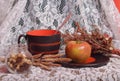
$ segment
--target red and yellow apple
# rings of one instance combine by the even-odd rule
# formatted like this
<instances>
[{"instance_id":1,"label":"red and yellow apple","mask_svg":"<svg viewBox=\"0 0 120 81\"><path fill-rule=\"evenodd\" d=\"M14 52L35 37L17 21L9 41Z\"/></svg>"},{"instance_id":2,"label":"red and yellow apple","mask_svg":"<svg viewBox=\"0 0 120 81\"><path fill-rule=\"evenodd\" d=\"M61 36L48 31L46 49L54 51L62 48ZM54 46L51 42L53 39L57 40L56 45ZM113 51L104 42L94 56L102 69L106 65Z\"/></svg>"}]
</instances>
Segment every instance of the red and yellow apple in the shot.
<instances>
[{"instance_id":1,"label":"red and yellow apple","mask_svg":"<svg viewBox=\"0 0 120 81\"><path fill-rule=\"evenodd\" d=\"M92 48L90 44L84 41L69 41L66 45L65 49L66 57L71 58L73 62L78 63L85 63L85 62L91 55L91 48Z\"/></svg>"}]
</instances>

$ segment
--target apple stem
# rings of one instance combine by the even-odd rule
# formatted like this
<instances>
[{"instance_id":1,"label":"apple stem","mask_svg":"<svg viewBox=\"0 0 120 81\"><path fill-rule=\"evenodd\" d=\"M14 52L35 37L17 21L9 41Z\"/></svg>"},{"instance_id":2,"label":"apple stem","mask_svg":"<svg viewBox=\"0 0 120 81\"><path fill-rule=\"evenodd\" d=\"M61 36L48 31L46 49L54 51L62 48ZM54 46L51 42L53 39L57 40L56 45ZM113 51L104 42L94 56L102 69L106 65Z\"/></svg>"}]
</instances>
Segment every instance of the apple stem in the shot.
<instances>
[{"instance_id":1,"label":"apple stem","mask_svg":"<svg viewBox=\"0 0 120 81\"><path fill-rule=\"evenodd\" d=\"M77 40L76 43L79 44L83 41Z\"/></svg>"}]
</instances>

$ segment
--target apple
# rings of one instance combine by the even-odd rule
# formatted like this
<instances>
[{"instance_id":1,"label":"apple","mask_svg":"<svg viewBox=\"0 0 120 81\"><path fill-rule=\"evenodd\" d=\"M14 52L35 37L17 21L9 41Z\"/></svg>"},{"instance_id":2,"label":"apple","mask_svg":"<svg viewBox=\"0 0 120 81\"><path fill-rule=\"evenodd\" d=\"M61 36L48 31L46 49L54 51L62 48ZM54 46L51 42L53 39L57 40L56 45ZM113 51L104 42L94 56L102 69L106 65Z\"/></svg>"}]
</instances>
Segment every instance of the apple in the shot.
<instances>
[{"instance_id":1,"label":"apple","mask_svg":"<svg viewBox=\"0 0 120 81\"><path fill-rule=\"evenodd\" d=\"M71 58L73 62L78 63L85 63L85 62L91 55L91 51L92 47L91 46L88 42L82 41L69 41L66 45L65 49L66 57Z\"/></svg>"}]
</instances>

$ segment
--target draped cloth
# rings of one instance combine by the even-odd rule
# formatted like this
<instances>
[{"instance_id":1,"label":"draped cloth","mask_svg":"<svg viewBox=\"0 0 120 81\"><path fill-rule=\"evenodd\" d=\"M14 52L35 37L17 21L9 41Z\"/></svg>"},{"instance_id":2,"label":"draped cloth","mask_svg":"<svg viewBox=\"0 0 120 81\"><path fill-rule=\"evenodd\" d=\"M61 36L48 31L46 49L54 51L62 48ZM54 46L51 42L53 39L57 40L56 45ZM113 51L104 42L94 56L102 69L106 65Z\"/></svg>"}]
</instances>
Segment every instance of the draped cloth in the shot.
<instances>
[{"instance_id":1,"label":"draped cloth","mask_svg":"<svg viewBox=\"0 0 120 81\"><path fill-rule=\"evenodd\" d=\"M93 0L93 4L92 2L93 6L95 4L99 4L99 9L94 9L96 8L91 9L94 11L92 12L97 14L94 15L94 18L95 21L97 21L100 22L98 21L100 19L96 17L95 18L96 15L100 15L98 17L100 17L102 23L100 24L103 24L98 26L102 26L99 28L104 31L106 29L101 27L105 26L110 29L106 31L108 31L111 30L114 36L114 38L120 40L120 34L119 36L120 32L120 22L119 24L120 20L120 14L118 10L115 5L114 0L94 0L96 1ZM90 2L86 0L78 0L77 3L78 4L79 4L81 8L82 6L84 11L88 8L83 7L84 3L82 2L88 3L86 2ZM86 16L87 15L83 15L84 18L86 18L86 19L84 19L85 21L86 22L87 22L86 26L88 27L89 22L87 21L89 20L87 20ZM86 13L82 11L83 13L84 14ZM90 6L89 4L88 6ZM97 19L98 20L96 20L95 19ZM98 25L97 23L96 25Z\"/></svg>"},{"instance_id":2,"label":"draped cloth","mask_svg":"<svg viewBox=\"0 0 120 81\"><path fill-rule=\"evenodd\" d=\"M120 40L120 14L116 6L115 5L114 1L113 0L109 0L103 1L105 0L100 0L101 2L102 7L104 10L106 14L107 18L106 18L108 22L109 23L112 30L114 34L116 39Z\"/></svg>"},{"instance_id":3,"label":"draped cloth","mask_svg":"<svg viewBox=\"0 0 120 81\"><path fill-rule=\"evenodd\" d=\"M11 27L15 25L15 22L16 24L23 13L25 6L27 1L25 0L0 0L0 12L1 10L0 17L0 30L1 28L0 37L0 43L6 43L5 40L6 42L8 37L9 38L10 33L6 33L9 32Z\"/></svg>"},{"instance_id":4,"label":"draped cloth","mask_svg":"<svg viewBox=\"0 0 120 81\"><path fill-rule=\"evenodd\" d=\"M46 27L54 29L56 28L58 24L62 23L63 20L68 12L67 13L67 9L69 10L71 7L72 6L73 10L75 9L81 12L74 12L72 13L77 13L77 18L79 15L80 19L81 26L85 26L87 30L90 30L90 25L92 25L94 24L99 26L99 29L103 31L104 32L106 32L112 36L111 32L112 30L113 36L116 39L120 39L119 33L120 31L120 25L119 20L120 22L120 16L119 12L116 7L113 0L66 0L67 1L61 0L57 1L41 0L0 0L0 12L1 10L0 17L0 30L1 28L0 37L0 44L5 44L9 42L10 43L16 41L18 32L19 32L19 34L24 31L25 32L29 30L30 29L39 29L43 27ZM71 27L72 21L69 21L61 31L67 30L70 31L75 28L73 27ZM22 20L20 21L24 21L24 25L20 26L17 25L19 21L22 17ZM28 13L24 12L26 6L29 1ZM14 35L12 32L11 34L11 29L14 29ZM69 5L68 3L70 1L72 4ZM76 2L76 3L73 2L77 1ZM78 8L78 4L79 6L79 8ZM69 6L68 8L68 4ZM75 15L74 16L75 18Z\"/></svg>"},{"instance_id":5,"label":"draped cloth","mask_svg":"<svg viewBox=\"0 0 120 81\"><path fill-rule=\"evenodd\" d=\"M113 33L113 38L120 40L120 34L119 36L120 29L120 25L119 20L120 22L120 16L119 12L114 3L113 0L1 0L0 1L0 46L3 47L4 44L15 42L19 34L23 34L27 31L31 29L39 29L45 27L52 28L54 29L59 24L63 21L66 16L68 10L70 9L74 16L73 20L77 19L76 20L80 19L79 21L81 26L85 26L88 31L91 27L91 25L98 25L99 29L104 32L106 32L112 36ZM62 67L54 68L50 72L48 71L42 70L41 68L32 66L31 68L31 72L27 74L5 74L0 73L0 80L3 81L60 81L58 80L65 81L80 81L78 80L85 81L119 81L120 79L120 57L116 58L112 57L114 58L110 58L110 62L105 66L96 68L81 68L76 69L70 68L72 69ZM61 31L67 30L71 32L74 27L71 27L72 20L70 20ZM26 7L27 4L27 7L29 2L29 6L26 13L25 11L24 11ZM70 1L70 5L66 2ZM64 53L64 49L63 49L61 53ZM74 9L78 10L76 13ZM120 46L120 43L116 44L118 45L119 44ZM1 63L0 63L1 66L3 64ZM112 35L110 32L112 31ZM2 50L4 53L6 52ZM4 49L6 49L7 48L2 48ZM75 3L73 2L76 1ZM1 51L0 54L1 56Z\"/></svg>"},{"instance_id":6,"label":"draped cloth","mask_svg":"<svg viewBox=\"0 0 120 81\"><path fill-rule=\"evenodd\" d=\"M78 67L77 69L73 68L57 67L51 67L52 70L51 71L47 71L42 69L38 67L32 66L30 70L30 72L26 73L18 74L4 73L0 73L0 81L119 81L120 79L120 57L116 58L112 57L114 58L110 58L110 62L106 65L101 67L95 67L97 68L91 67L85 67L87 68ZM62 52L62 49L60 54L63 54L64 53L64 49ZM3 64L1 63L0 63L1 66Z\"/></svg>"}]
</instances>

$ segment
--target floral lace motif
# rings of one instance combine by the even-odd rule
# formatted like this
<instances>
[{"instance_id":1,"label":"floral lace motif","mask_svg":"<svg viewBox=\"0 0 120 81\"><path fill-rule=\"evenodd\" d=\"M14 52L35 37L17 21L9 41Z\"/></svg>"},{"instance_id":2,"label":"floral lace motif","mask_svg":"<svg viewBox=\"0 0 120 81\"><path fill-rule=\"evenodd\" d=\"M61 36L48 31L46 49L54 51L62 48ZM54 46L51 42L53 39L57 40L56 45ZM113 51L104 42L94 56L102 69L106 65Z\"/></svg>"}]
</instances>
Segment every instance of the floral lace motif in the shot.
<instances>
[{"instance_id":1,"label":"floral lace motif","mask_svg":"<svg viewBox=\"0 0 120 81\"><path fill-rule=\"evenodd\" d=\"M8 73L4 74L5 73L0 73L0 80L3 81L112 81L110 80L114 81L118 81L120 79L119 74L120 76L120 64L119 60L120 62L120 57L116 57L118 58L110 58L110 62L107 65L96 68L93 67L89 68L88 67L84 68L76 68L78 69L71 68L57 67L52 68L52 71L48 71L41 69L42 68L32 66L31 69L30 73L26 74L12 74ZM63 53L63 51L60 52ZM1 66L1 62L0 64Z\"/></svg>"},{"instance_id":2,"label":"floral lace motif","mask_svg":"<svg viewBox=\"0 0 120 81\"><path fill-rule=\"evenodd\" d=\"M20 34L26 34L27 31L35 29L57 29L57 28L63 21L66 17L69 12L73 13L72 14L72 16L69 21L65 24L63 28L62 28L59 30L63 33L67 31L71 33L75 30L76 26L75 28L74 21L80 22L79 23L81 27L85 27L88 32L90 32L92 29L92 25L97 25L99 29L100 29L102 33L106 33L115 38L116 39L120 39L119 33L120 25L119 20L120 22L120 15L113 1L114 0L107 1L109 0L104 1L96 0L57 0L37 0L33 1L31 0L27 0L27 4L26 1L26 0L24 1L19 1L18 0L17 5L16 4L6 18L5 20L0 27L1 28L0 37L0 45L17 43L18 38ZM19 10L19 14L18 13L16 10ZM18 17L17 18L14 16L18 15ZM25 42L24 40L23 38L23 42ZM24 9L24 13L23 10L21 9ZM25 9L24 7L25 5ZM20 6L17 6L18 5ZM15 12L12 12L13 11Z\"/></svg>"}]
</instances>

